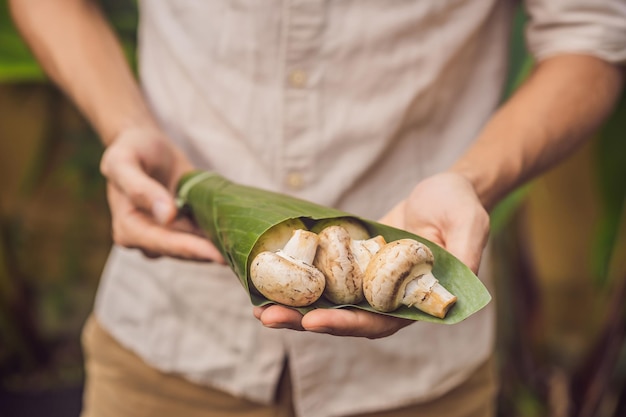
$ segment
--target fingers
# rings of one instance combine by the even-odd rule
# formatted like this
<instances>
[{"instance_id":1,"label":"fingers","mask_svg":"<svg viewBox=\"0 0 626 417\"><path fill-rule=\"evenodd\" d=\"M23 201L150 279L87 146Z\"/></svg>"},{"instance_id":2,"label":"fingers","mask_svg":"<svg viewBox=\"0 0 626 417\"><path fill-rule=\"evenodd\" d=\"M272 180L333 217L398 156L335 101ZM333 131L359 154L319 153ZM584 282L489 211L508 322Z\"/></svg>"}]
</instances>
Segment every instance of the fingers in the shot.
<instances>
[{"instance_id":1,"label":"fingers","mask_svg":"<svg viewBox=\"0 0 626 417\"><path fill-rule=\"evenodd\" d=\"M471 183L463 177L456 175L452 175L455 186L455 190L457 205L453 205L451 209L446 212L446 218L444 222L445 238L445 248L469 267L474 273L478 272L483 250L487 242L490 226L489 214L481 203Z\"/></svg>"},{"instance_id":2,"label":"fingers","mask_svg":"<svg viewBox=\"0 0 626 417\"><path fill-rule=\"evenodd\" d=\"M321 333L325 333L340 336L346 336L363 337L371 339L386 337L395 333L402 328L413 322L409 320L378 314L356 309L317 309L306 314L302 319L302 327L306 330Z\"/></svg>"},{"instance_id":3,"label":"fingers","mask_svg":"<svg viewBox=\"0 0 626 417\"><path fill-rule=\"evenodd\" d=\"M173 199L168 190L160 183L146 174L141 163L134 155L125 153L111 147L102 159L101 170L108 180L124 194L132 203L137 208L152 214L157 223L164 225L169 223L175 218L177 210Z\"/></svg>"},{"instance_id":4,"label":"fingers","mask_svg":"<svg viewBox=\"0 0 626 417\"><path fill-rule=\"evenodd\" d=\"M387 316L356 309L316 309L304 315L300 314L297 310L278 305L271 305L263 307L255 307L252 312L266 328L304 330L319 333L324 333L337 336L345 336L362 337L373 339L389 336L413 322L410 320Z\"/></svg>"},{"instance_id":5,"label":"fingers","mask_svg":"<svg viewBox=\"0 0 626 417\"><path fill-rule=\"evenodd\" d=\"M162 255L184 259L202 261L226 262L215 246L207 239L188 232L164 227L156 222L151 216L136 208L116 187L109 185L108 192L112 215L113 237L115 242L120 245L131 248L140 248L148 257L157 257Z\"/></svg>"},{"instance_id":6,"label":"fingers","mask_svg":"<svg viewBox=\"0 0 626 417\"><path fill-rule=\"evenodd\" d=\"M469 215L467 221L461 222L454 227L451 227L446 239L446 249L469 267L476 274L479 268L483 250L486 245L489 233L489 216L485 210L480 207L477 210Z\"/></svg>"},{"instance_id":7,"label":"fingers","mask_svg":"<svg viewBox=\"0 0 626 417\"><path fill-rule=\"evenodd\" d=\"M282 329L286 328L296 330L304 330L301 324L302 316L297 310L278 305L268 305L270 306L256 307L253 309L253 313L258 320L266 327L278 329Z\"/></svg>"}]
</instances>

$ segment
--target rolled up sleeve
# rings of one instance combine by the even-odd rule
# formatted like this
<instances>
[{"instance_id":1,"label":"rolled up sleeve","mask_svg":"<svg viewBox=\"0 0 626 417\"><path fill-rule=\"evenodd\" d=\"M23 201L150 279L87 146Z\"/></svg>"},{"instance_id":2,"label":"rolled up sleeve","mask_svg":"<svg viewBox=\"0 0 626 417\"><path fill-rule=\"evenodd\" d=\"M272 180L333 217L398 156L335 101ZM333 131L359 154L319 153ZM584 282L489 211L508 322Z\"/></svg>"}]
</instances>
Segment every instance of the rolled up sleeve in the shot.
<instances>
[{"instance_id":1,"label":"rolled up sleeve","mask_svg":"<svg viewBox=\"0 0 626 417\"><path fill-rule=\"evenodd\" d=\"M526 39L530 51L538 62L554 55L569 53L579 53L591 55L616 64L626 64L626 0L526 0L526 7L529 17L529 21L526 30Z\"/></svg>"}]
</instances>

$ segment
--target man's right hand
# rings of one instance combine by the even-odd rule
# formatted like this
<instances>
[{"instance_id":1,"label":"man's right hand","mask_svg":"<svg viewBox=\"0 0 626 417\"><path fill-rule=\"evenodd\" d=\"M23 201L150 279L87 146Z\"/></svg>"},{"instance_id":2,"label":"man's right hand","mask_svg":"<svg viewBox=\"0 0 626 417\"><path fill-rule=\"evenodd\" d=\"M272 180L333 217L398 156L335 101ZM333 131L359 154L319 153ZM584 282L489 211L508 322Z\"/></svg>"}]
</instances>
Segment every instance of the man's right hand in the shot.
<instances>
[{"instance_id":1,"label":"man's right hand","mask_svg":"<svg viewBox=\"0 0 626 417\"><path fill-rule=\"evenodd\" d=\"M226 262L213 244L200 233L188 220L177 218L177 210L173 196L177 182L183 174L194 168L182 153L162 132L152 129L134 129L123 130L113 141L104 154L101 163L101 171L108 180L107 193L112 218L113 238L116 243L124 247L141 249L149 257L167 256L198 261Z\"/></svg>"}]
</instances>

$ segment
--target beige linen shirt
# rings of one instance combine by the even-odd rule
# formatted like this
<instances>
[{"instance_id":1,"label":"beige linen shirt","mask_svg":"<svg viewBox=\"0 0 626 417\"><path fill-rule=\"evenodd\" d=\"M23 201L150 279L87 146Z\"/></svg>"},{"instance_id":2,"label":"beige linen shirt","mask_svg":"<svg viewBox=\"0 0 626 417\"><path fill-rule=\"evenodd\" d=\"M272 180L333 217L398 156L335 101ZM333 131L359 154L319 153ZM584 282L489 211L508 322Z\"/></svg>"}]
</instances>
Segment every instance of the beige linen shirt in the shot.
<instances>
[{"instance_id":1,"label":"beige linen shirt","mask_svg":"<svg viewBox=\"0 0 626 417\"><path fill-rule=\"evenodd\" d=\"M142 0L139 40L141 78L149 103L169 135L200 168L215 170L233 181L294 195L373 219L381 217L423 178L446 169L468 148L499 102L507 68L507 51L514 2L499 0L212 0ZM148 260L137 251L115 247L105 268L96 303L96 315L113 336L153 366L261 403L270 402L287 356L293 380L296 411L303 417L328 417L393 408L433 398L457 385L492 353L494 334L494 303L457 326L414 323L388 338L372 340L264 328L253 318L248 296L227 267L166 259ZM614 62L626 59L624 1L528 0L532 22L528 29L529 45L539 59L563 52L589 53Z\"/></svg>"}]
</instances>

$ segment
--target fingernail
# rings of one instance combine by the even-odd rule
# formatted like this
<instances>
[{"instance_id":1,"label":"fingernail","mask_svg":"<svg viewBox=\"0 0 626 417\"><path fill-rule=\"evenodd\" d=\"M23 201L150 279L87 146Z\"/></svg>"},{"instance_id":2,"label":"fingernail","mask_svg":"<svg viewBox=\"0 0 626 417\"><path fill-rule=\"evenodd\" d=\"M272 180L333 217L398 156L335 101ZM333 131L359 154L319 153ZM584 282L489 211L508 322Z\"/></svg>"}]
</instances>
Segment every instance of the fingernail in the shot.
<instances>
[{"instance_id":1,"label":"fingernail","mask_svg":"<svg viewBox=\"0 0 626 417\"><path fill-rule=\"evenodd\" d=\"M318 333L331 333L331 329L326 327L311 327L309 328L304 328L308 331Z\"/></svg>"},{"instance_id":2,"label":"fingernail","mask_svg":"<svg viewBox=\"0 0 626 417\"><path fill-rule=\"evenodd\" d=\"M283 329L290 328L290 326L286 324L282 323L267 323L269 324L264 324L265 327L275 329Z\"/></svg>"},{"instance_id":3,"label":"fingernail","mask_svg":"<svg viewBox=\"0 0 626 417\"><path fill-rule=\"evenodd\" d=\"M170 220L171 206L172 205L160 200L155 202L154 202L152 210L154 218L156 219L159 224L166 224Z\"/></svg>"}]
</instances>

